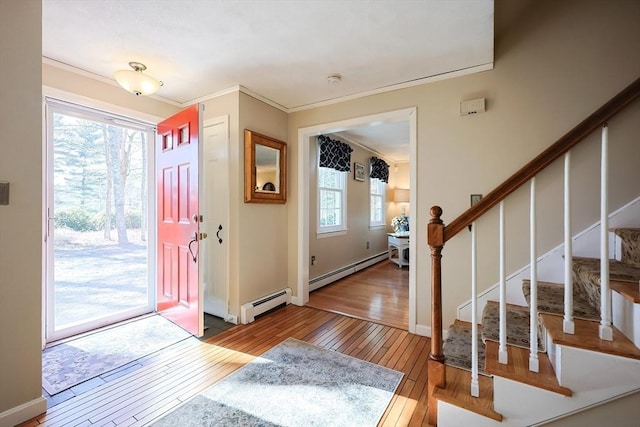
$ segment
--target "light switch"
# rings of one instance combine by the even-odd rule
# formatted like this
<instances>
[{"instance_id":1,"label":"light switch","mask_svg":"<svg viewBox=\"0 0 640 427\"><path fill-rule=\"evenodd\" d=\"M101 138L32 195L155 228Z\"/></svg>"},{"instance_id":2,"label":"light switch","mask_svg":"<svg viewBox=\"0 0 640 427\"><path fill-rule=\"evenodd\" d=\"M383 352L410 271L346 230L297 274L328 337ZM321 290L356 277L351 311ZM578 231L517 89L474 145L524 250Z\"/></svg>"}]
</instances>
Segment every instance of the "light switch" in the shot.
<instances>
[{"instance_id":1,"label":"light switch","mask_svg":"<svg viewBox=\"0 0 640 427\"><path fill-rule=\"evenodd\" d=\"M9 205L9 182L4 181L0 181L0 205Z\"/></svg>"}]
</instances>

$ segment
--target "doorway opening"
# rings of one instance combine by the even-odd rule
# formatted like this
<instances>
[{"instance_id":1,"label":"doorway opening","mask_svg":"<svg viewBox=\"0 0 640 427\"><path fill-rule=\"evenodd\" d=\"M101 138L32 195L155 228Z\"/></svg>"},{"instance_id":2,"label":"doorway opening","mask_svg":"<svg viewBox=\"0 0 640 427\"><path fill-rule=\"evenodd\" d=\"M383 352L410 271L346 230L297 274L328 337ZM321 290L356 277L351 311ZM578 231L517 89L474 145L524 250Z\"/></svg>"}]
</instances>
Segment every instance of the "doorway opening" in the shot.
<instances>
[{"instance_id":1,"label":"doorway opening","mask_svg":"<svg viewBox=\"0 0 640 427\"><path fill-rule=\"evenodd\" d=\"M45 341L51 342L153 311L154 304L153 255L155 234L154 193L148 189L154 162L153 151L155 131L151 125L100 111L53 99L46 98L46 200L45 237L47 254L45 264Z\"/></svg>"},{"instance_id":2,"label":"doorway opening","mask_svg":"<svg viewBox=\"0 0 640 427\"><path fill-rule=\"evenodd\" d=\"M385 123L407 122L409 126L409 144L410 158L415 160L417 152L417 127L416 108L405 109L302 128L298 129L298 227L297 292L292 302L298 305L306 305L309 301L309 266L311 261L309 252L310 230L310 203L309 199L310 171L310 144L314 143L319 134L333 134L353 129ZM409 332L415 333L416 325L416 268L409 268L408 317L408 328ZM415 162L410 162L410 200L416 200L416 169ZM409 236L409 252L415 254L416 242L416 227L410 227ZM416 218L416 203L411 203L409 216Z\"/></svg>"}]
</instances>

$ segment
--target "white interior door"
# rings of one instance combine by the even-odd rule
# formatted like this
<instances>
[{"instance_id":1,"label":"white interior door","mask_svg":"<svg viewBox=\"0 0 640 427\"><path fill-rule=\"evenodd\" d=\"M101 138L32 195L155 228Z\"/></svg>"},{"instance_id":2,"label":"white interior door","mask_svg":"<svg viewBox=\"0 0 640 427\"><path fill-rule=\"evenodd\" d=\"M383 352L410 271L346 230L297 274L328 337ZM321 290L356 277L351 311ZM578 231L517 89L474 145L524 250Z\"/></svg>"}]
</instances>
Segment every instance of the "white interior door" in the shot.
<instances>
[{"instance_id":1,"label":"white interior door","mask_svg":"<svg viewBox=\"0 0 640 427\"><path fill-rule=\"evenodd\" d=\"M201 241L203 254L201 258L204 290L204 312L226 319L228 315L228 264L229 256L228 252L229 192L229 182L228 151L229 139L228 116L218 118L205 121L203 128L204 140L200 179L200 204L203 214L203 220L200 226L200 230L209 236L206 240Z\"/></svg>"}]
</instances>

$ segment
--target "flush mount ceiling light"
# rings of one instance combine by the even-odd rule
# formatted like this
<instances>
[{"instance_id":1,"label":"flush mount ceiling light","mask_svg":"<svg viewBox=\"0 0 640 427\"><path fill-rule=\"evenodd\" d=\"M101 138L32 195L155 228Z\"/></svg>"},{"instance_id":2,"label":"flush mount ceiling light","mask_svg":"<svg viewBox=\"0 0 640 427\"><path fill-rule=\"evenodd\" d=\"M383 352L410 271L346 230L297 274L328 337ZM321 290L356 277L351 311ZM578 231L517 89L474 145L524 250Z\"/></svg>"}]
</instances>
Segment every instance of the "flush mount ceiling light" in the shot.
<instances>
[{"instance_id":1,"label":"flush mount ceiling light","mask_svg":"<svg viewBox=\"0 0 640 427\"><path fill-rule=\"evenodd\" d=\"M119 70L114 73L114 78L121 87L130 92L138 96L141 95L150 95L158 91L161 86L163 86L163 82L159 81L152 77L143 73L147 68L144 64L137 62L129 62L129 65L133 70Z\"/></svg>"}]
</instances>

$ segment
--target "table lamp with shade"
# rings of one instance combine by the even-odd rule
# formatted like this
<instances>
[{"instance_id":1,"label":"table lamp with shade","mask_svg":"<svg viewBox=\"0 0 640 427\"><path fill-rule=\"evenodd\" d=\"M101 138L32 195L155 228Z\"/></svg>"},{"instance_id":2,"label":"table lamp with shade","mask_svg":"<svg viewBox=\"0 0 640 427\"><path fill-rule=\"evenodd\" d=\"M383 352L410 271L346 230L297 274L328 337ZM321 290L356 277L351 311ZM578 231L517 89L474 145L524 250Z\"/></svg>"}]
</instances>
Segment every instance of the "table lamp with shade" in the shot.
<instances>
[{"instance_id":1,"label":"table lamp with shade","mask_svg":"<svg viewBox=\"0 0 640 427\"><path fill-rule=\"evenodd\" d=\"M410 199L410 189L394 188L393 202L401 204L401 215L397 217L393 218L392 223L396 232L405 232L409 231L408 217L406 215L406 208L405 204L409 203Z\"/></svg>"}]
</instances>

